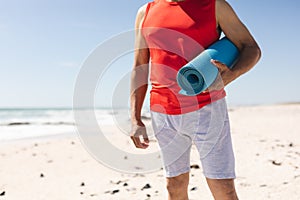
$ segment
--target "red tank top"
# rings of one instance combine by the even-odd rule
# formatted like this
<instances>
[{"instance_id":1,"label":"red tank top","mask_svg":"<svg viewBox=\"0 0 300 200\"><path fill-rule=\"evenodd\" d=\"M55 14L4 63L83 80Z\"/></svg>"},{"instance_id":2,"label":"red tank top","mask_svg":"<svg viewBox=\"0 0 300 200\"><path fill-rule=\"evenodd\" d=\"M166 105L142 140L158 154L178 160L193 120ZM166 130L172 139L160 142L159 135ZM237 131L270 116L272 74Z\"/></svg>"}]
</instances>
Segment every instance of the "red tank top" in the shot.
<instances>
[{"instance_id":1,"label":"red tank top","mask_svg":"<svg viewBox=\"0 0 300 200\"><path fill-rule=\"evenodd\" d=\"M187 0L179 2L169 2L166 0L155 0L148 4L142 26L142 31L148 46L150 52L151 64L150 79L152 87L150 94L150 108L152 111L174 115L181 114L197 110L202 107L212 102L222 98L226 95L224 90L213 91L204 93L194 96L186 96L179 94L180 88L177 83L176 78L178 70L189 61L210 45L219 39L219 34L216 27L215 8L215 0Z\"/></svg>"}]
</instances>

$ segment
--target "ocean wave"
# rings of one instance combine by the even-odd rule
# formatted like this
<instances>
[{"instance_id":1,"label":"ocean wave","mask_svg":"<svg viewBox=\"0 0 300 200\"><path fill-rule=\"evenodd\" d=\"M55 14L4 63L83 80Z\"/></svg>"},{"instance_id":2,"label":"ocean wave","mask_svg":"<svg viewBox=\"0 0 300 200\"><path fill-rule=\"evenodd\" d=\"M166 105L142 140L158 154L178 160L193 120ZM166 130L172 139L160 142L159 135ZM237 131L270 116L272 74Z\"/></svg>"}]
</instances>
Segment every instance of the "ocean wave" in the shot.
<instances>
[{"instance_id":1,"label":"ocean wave","mask_svg":"<svg viewBox=\"0 0 300 200\"><path fill-rule=\"evenodd\" d=\"M13 122L0 124L0 126L19 126L23 125L21 126L28 125L69 125L73 126L76 124L73 122L67 122L60 121L56 122L44 122L40 123L28 122Z\"/></svg>"},{"instance_id":2,"label":"ocean wave","mask_svg":"<svg viewBox=\"0 0 300 200\"><path fill-rule=\"evenodd\" d=\"M28 122L12 122L5 125L9 126L22 125L29 125L32 123Z\"/></svg>"}]
</instances>

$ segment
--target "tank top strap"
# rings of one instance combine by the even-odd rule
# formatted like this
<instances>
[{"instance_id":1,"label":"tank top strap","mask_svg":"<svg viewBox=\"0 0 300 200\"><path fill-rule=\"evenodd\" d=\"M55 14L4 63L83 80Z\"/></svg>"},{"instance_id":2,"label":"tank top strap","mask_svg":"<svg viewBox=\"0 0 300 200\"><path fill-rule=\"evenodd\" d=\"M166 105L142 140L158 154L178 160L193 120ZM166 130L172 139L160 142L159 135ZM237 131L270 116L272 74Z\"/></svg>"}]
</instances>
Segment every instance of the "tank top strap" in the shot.
<instances>
[{"instance_id":1,"label":"tank top strap","mask_svg":"<svg viewBox=\"0 0 300 200\"><path fill-rule=\"evenodd\" d=\"M160 1L158 0L154 0L153 2L149 2L147 5L145 12L144 17L142 24L142 29L144 26L144 22L145 22L149 11L151 6L153 6L151 5L157 1Z\"/></svg>"}]
</instances>

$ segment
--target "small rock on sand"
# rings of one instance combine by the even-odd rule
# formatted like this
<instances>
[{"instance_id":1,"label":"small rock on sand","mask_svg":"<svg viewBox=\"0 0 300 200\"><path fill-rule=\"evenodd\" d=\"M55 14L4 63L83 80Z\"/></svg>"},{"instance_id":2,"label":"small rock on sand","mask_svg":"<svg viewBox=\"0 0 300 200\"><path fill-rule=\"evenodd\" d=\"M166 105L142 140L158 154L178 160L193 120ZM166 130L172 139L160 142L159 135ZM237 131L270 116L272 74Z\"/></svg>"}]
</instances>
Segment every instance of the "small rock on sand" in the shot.
<instances>
[{"instance_id":1,"label":"small rock on sand","mask_svg":"<svg viewBox=\"0 0 300 200\"><path fill-rule=\"evenodd\" d=\"M283 163L275 161L274 161L273 159L272 164L274 165L279 166Z\"/></svg>"},{"instance_id":2,"label":"small rock on sand","mask_svg":"<svg viewBox=\"0 0 300 200\"><path fill-rule=\"evenodd\" d=\"M147 189L151 188L151 186L148 182L141 190Z\"/></svg>"},{"instance_id":3,"label":"small rock on sand","mask_svg":"<svg viewBox=\"0 0 300 200\"><path fill-rule=\"evenodd\" d=\"M200 168L199 165L195 164L194 164L189 167L192 169L199 169Z\"/></svg>"},{"instance_id":4,"label":"small rock on sand","mask_svg":"<svg viewBox=\"0 0 300 200\"><path fill-rule=\"evenodd\" d=\"M118 189L116 189L112 191L111 194L114 194L119 192L121 190Z\"/></svg>"}]
</instances>

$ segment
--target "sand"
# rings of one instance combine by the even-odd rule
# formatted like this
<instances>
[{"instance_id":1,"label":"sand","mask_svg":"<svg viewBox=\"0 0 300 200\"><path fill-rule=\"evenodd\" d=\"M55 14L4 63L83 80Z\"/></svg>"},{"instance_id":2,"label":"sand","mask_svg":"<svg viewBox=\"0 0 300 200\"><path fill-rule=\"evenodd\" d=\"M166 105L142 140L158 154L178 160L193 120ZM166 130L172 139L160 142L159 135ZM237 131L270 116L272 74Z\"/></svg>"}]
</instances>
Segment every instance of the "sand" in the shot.
<instances>
[{"instance_id":1,"label":"sand","mask_svg":"<svg viewBox=\"0 0 300 200\"><path fill-rule=\"evenodd\" d=\"M0 200L42 200L46 199L53 200L84 199L119 200L166 199L165 178L162 170L153 173L139 174L127 174L115 171L102 165L90 155L82 144L76 133L72 135L16 140L0 144ZM300 199L300 105L277 105L242 107L231 108L229 113L231 122L232 136L236 160L236 171L237 175L236 184L237 191L241 200L287 199L292 200ZM193 147L191 161L192 168L189 189L190 200L204 199L209 200L213 199L202 175L202 171L197 152ZM125 137L125 141L118 141L119 146L124 144L124 148L130 148L134 151L133 145L129 139ZM157 145L153 140L151 145Z\"/></svg>"}]
</instances>

